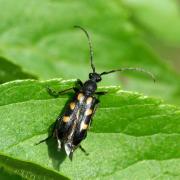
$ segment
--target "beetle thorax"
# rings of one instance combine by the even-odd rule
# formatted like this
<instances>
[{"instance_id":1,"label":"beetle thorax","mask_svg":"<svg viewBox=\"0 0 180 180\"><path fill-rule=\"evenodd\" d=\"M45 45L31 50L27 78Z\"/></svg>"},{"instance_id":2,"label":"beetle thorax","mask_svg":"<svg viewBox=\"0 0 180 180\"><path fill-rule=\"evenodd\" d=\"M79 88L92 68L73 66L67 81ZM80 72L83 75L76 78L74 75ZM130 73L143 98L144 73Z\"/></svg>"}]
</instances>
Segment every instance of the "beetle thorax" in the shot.
<instances>
[{"instance_id":1,"label":"beetle thorax","mask_svg":"<svg viewBox=\"0 0 180 180\"><path fill-rule=\"evenodd\" d=\"M84 84L82 88L82 89L86 95L90 95L94 94L95 90L96 92L97 86L96 82L91 80L87 80Z\"/></svg>"}]
</instances>

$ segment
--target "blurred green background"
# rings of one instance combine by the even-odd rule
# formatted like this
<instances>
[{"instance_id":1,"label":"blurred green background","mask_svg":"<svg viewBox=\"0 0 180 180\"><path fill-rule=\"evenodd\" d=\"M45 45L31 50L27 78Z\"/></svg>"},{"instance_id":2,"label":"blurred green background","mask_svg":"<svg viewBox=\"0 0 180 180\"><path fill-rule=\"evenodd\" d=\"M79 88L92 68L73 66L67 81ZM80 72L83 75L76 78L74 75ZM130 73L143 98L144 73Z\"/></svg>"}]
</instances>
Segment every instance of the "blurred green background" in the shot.
<instances>
[{"instance_id":1,"label":"blurred green background","mask_svg":"<svg viewBox=\"0 0 180 180\"><path fill-rule=\"evenodd\" d=\"M180 4L178 0L110 0L82 1L46 0L33 0L29 1L25 0L0 0L0 83L17 79L34 78L42 80L54 78L74 79L79 78L83 81L87 79L88 74L91 70L89 60L89 51L86 37L80 30L72 28L75 25L79 25L87 29L92 39L94 51L94 61L98 72L114 69L120 67L141 67L155 74L157 79L155 85L152 80L144 74L131 72L129 73L118 73L103 77L102 85L121 85L122 89L127 90L140 92L152 96L163 98L167 103L180 104L180 63L179 59L180 41Z\"/></svg>"}]
</instances>

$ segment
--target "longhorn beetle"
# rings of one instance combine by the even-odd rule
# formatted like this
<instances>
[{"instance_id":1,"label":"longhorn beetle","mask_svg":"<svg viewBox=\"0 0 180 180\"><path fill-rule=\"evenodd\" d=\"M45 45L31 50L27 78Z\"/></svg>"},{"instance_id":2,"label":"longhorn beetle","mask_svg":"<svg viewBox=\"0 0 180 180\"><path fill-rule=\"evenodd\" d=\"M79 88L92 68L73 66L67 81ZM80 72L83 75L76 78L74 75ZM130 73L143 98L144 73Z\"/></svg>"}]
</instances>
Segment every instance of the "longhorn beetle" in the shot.
<instances>
[{"instance_id":1,"label":"longhorn beetle","mask_svg":"<svg viewBox=\"0 0 180 180\"><path fill-rule=\"evenodd\" d=\"M97 83L101 81L101 77L108 74L119 71L139 71L148 74L155 81L154 75L152 73L148 72L143 69L139 68L122 68L105 72L99 73L96 72L95 67L93 63L93 53L92 44L88 32L83 28L79 26L73 26L79 28L84 32L87 37L89 46L90 56L90 60L92 71L92 73L89 73L89 79L83 83L82 81L78 79L77 83L81 88L74 87L58 92L48 88L48 92L52 95L56 97L70 90L75 90L75 95L68 104L63 114L58 117L56 121L54 129L52 135L36 144L42 143L47 140L53 136L57 139L58 150L64 148L67 155L72 160L73 153L75 149L79 148L86 154L87 154L80 144L82 140L86 138L87 131L91 123L93 114L94 114L96 109L99 102L98 97L107 93L108 92L96 92L97 88Z\"/></svg>"}]
</instances>

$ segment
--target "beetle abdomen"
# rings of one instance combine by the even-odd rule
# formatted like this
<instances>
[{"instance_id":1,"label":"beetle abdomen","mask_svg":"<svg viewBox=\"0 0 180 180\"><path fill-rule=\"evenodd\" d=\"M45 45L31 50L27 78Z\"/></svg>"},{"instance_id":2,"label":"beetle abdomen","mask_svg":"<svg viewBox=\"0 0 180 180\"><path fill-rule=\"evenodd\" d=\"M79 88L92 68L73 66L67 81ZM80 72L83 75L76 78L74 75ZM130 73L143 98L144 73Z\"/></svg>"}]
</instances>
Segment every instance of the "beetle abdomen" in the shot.
<instances>
[{"instance_id":1,"label":"beetle abdomen","mask_svg":"<svg viewBox=\"0 0 180 180\"><path fill-rule=\"evenodd\" d=\"M95 108L96 102L96 98L91 96L89 96L85 98L82 108L80 119L78 120L78 124L77 124L75 132L73 138L73 143L76 147L79 143L80 144L81 141L86 138L87 132L88 129L91 123L93 113Z\"/></svg>"},{"instance_id":2,"label":"beetle abdomen","mask_svg":"<svg viewBox=\"0 0 180 180\"><path fill-rule=\"evenodd\" d=\"M78 99L78 95L79 93L75 95L67 106L65 112L64 111L63 116L61 116L58 120L56 127L56 131L57 131L56 137L62 141L66 141L67 140L70 133L70 130L71 132L74 125L74 121L77 119L77 115L80 105L80 101Z\"/></svg>"}]
</instances>

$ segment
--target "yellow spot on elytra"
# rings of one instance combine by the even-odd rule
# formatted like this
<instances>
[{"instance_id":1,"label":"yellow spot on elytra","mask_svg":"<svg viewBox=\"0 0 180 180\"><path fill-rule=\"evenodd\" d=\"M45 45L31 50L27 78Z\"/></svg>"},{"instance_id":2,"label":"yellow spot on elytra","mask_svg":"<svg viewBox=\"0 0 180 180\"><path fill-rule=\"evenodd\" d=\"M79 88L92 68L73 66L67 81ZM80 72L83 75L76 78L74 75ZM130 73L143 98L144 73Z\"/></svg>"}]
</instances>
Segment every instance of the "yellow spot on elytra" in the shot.
<instances>
[{"instance_id":1,"label":"yellow spot on elytra","mask_svg":"<svg viewBox=\"0 0 180 180\"><path fill-rule=\"evenodd\" d=\"M64 116L63 118L63 122L68 122L70 118L69 116Z\"/></svg>"},{"instance_id":2,"label":"yellow spot on elytra","mask_svg":"<svg viewBox=\"0 0 180 180\"><path fill-rule=\"evenodd\" d=\"M72 102L70 104L70 108L72 111L75 107L75 104L76 103Z\"/></svg>"},{"instance_id":3,"label":"yellow spot on elytra","mask_svg":"<svg viewBox=\"0 0 180 180\"><path fill-rule=\"evenodd\" d=\"M84 97L83 93L79 93L77 97L77 98L80 102L83 97Z\"/></svg>"},{"instance_id":4,"label":"yellow spot on elytra","mask_svg":"<svg viewBox=\"0 0 180 180\"><path fill-rule=\"evenodd\" d=\"M92 101L92 97L88 97L86 101L87 105L89 105Z\"/></svg>"},{"instance_id":5,"label":"yellow spot on elytra","mask_svg":"<svg viewBox=\"0 0 180 180\"><path fill-rule=\"evenodd\" d=\"M86 129L88 128L88 124L83 123L81 127L81 129L85 130Z\"/></svg>"},{"instance_id":6,"label":"yellow spot on elytra","mask_svg":"<svg viewBox=\"0 0 180 180\"><path fill-rule=\"evenodd\" d=\"M87 109L85 112L86 117L87 116L92 114L92 109Z\"/></svg>"}]
</instances>

